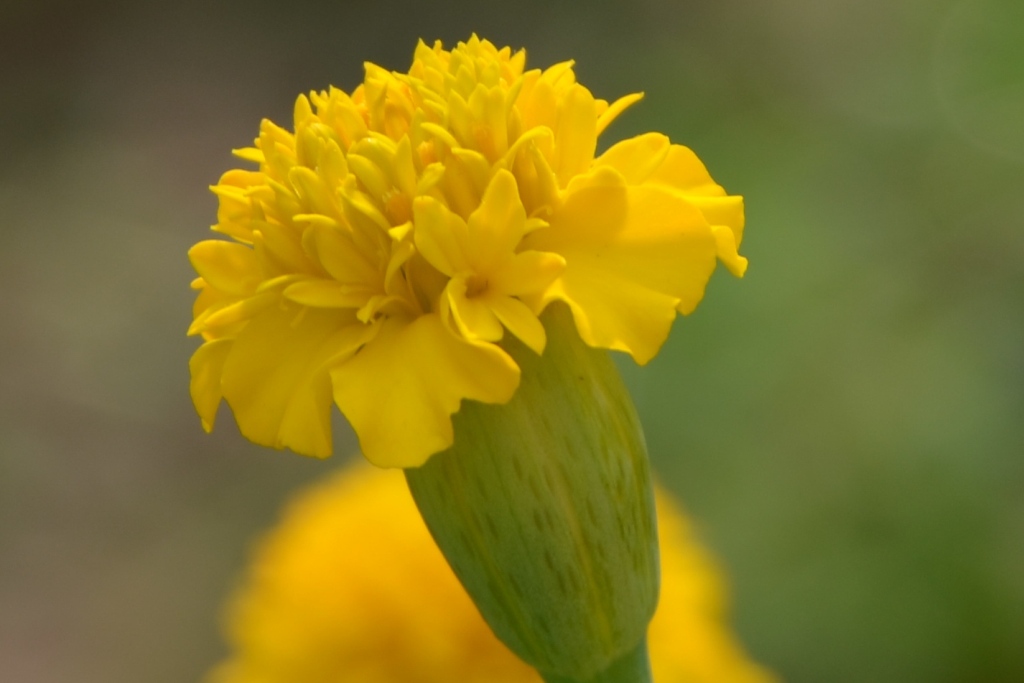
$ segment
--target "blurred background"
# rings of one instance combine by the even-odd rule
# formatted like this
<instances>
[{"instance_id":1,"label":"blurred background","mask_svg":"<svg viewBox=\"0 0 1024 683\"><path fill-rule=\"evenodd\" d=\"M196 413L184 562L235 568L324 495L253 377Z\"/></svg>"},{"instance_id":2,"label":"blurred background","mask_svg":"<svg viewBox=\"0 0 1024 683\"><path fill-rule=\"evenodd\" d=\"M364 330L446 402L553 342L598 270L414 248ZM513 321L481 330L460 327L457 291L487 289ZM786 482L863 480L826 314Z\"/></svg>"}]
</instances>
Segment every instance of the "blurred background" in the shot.
<instances>
[{"instance_id":1,"label":"blurred background","mask_svg":"<svg viewBox=\"0 0 1024 683\"><path fill-rule=\"evenodd\" d=\"M359 82L364 59L404 71L418 37L454 42L475 31L499 44L527 48L533 67L575 58L581 82L607 100L641 89L647 97L609 130L603 143L655 129L695 149L720 183L747 199L749 274L740 282L719 271L697 313L678 322L667 348L645 369L622 365L638 403L657 471L693 514L702 537L728 568L735 626L752 655L792 683L1024 681L1024 95L1024 5L1017 0L852 0L560 2L172 2L1 0L0 16L0 679L21 683L168 683L195 680L225 653L219 630L221 603L245 563L252 542L292 491L338 465L251 446L224 412L214 435L203 434L187 394L192 272L184 255L215 220L216 201L206 187L236 163L228 150L250 144L262 116L288 125L295 95L332 84L349 90ZM339 459L355 450L351 434L337 417Z\"/></svg>"}]
</instances>

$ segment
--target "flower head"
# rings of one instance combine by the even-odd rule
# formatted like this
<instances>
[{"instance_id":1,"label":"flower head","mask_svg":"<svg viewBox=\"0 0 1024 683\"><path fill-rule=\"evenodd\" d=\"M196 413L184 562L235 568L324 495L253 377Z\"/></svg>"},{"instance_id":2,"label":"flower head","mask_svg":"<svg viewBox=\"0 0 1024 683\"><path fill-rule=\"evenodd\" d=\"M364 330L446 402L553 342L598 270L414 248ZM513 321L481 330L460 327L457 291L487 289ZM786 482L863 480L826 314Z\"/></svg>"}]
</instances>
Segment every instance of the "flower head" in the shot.
<instances>
[{"instance_id":1,"label":"flower head","mask_svg":"<svg viewBox=\"0 0 1024 683\"><path fill-rule=\"evenodd\" d=\"M280 524L260 544L246 579L232 601L228 624L232 656L211 675L211 683L336 683L427 683L457 681L468 683L540 683L539 675L509 652L491 633L437 549L411 501L399 474L360 466L336 474L293 500ZM723 582L713 561L695 539L684 516L664 492L658 492L663 582L661 602L648 634L655 680L703 683L772 683L773 677L748 659L726 625Z\"/></svg>"},{"instance_id":2,"label":"flower head","mask_svg":"<svg viewBox=\"0 0 1024 683\"><path fill-rule=\"evenodd\" d=\"M623 141L596 157L597 137L639 94L608 104L576 82L571 61L542 70L525 70L526 55L474 37L450 51L420 42L408 73L391 72L368 63L364 81L350 95L335 88L298 97L291 131L264 119L255 146L235 151L238 157L258 165L258 170L230 170L213 189L220 201L215 230L231 239L202 241L189 251L199 292L190 331L205 340L191 360L193 400L206 429L211 429L221 397L231 406L243 434L257 443L323 457L331 454L330 405L335 402L354 427L368 460L383 466L416 466L453 443L451 418L464 399L505 404L517 389L520 368L498 342L509 333L540 354L547 338L538 316L554 300L569 305L580 337L591 346L627 352L644 364L658 352L677 313L692 312L718 259L739 276L747 263L737 253L743 226L742 199L724 194L692 152L654 133Z\"/></svg>"}]
</instances>

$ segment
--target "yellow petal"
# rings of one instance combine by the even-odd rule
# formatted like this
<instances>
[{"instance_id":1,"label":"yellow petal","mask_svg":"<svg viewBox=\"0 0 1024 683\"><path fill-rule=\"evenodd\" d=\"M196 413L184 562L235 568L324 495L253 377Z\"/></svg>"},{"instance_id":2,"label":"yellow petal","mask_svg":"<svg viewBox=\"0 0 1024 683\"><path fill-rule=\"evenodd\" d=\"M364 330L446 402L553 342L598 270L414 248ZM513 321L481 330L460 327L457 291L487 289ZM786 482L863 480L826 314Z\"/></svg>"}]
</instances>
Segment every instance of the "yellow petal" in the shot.
<instances>
[{"instance_id":1,"label":"yellow petal","mask_svg":"<svg viewBox=\"0 0 1024 683\"><path fill-rule=\"evenodd\" d=\"M252 248L239 243L222 240L206 240L198 243L189 250L188 256L197 273L216 289L226 293L238 296L246 296L252 293L262 278L257 260Z\"/></svg>"},{"instance_id":2,"label":"yellow petal","mask_svg":"<svg viewBox=\"0 0 1024 683\"><path fill-rule=\"evenodd\" d=\"M449 159L449 166L455 159L464 172L465 181L469 184L473 196L479 197L487 186L491 176L491 164L484 155L472 149L457 148L452 150L453 159Z\"/></svg>"},{"instance_id":3,"label":"yellow petal","mask_svg":"<svg viewBox=\"0 0 1024 683\"><path fill-rule=\"evenodd\" d=\"M453 439L451 416L466 398L488 403L505 403L512 397L519 380L519 369L506 353L493 344L473 344L460 339L446 329L438 314L428 314L411 321L394 318L385 321L376 337L351 358L331 370L336 402L357 433L365 456L376 465L388 467L412 467L420 465L432 455L450 446Z\"/></svg>"},{"instance_id":4,"label":"yellow petal","mask_svg":"<svg viewBox=\"0 0 1024 683\"><path fill-rule=\"evenodd\" d=\"M445 160L445 169L438 188L442 191L449 208L460 216L467 218L477 208L490 177L490 165L484 156L471 150L453 151Z\"/></svg>"},{"instance_id":5,"label":"yellow petal","mask_svg":"<svg viewBox=\"0 0 1024 683\"><path fill-rule=\"evenodd\" d=\"M484 297L467 297L467 282L459 276L450 280L445 291L445 307L442 311L443 318L445 309L449 311L458 329L467 340L494 342L502 339L503 331L500 321L492 311Z\"/></svg>"},{"instance_id":6,"label":"yellow petal","mask_svg":"<svg viewBox=\"0 0 1024 683\"><path fill-rule=\"evenodd\" d=\"M303 280L290 285L284 289L283 294L288 299L307 306L326 308L361 308L374 293L368 288L356 288L331 280Z\"/></svg>"},{"instance_id":7,"label":"yellow petal","mask_svg":"<svg viewBox=\"0 0 1024 683\"><path fill-rule=\"evenodd\" d=\"M622 97L618 99L604 110L599 116L597 121L596 130L598 136L620 115L628 108L639 101L644 97L644 93L634 93Z\"/></svg>"},{"instance_id":8,"label":"yellow petal","mask_svg":"<svg viewBox=\"0 0 1024 683\"><path fill-rule=\"evenodd\" d=\"M724 225L716 225L711 228L715 238L718 257L735 277L741 277L745 274L748 264L747 259L738 255L734 232Z\"/></svg>"},{"instance_id":9,"label":"yellow petal","mask_svg":"<svg viewBox=\"0 0 1024 683\"><path fill-rule=\"evenodd\" d=\"M570 89L565 101L560 109L558 121L555 131L556 145L558 160L554 165L561 187L565 187L570 179L584 171L589 167L593 159L597 141L596 112L595 100L590 92L583 86L575 84Z\"/></svg>"},{"instance_id":10,"label":"yellow petal","mask_svg":"<svg viewBox=\"0 0 1024 683\"><path fill-rule=\"evenodd\" d=\"M385 232L392 227L384 215L369 196L357 189L353 188L342 192L341 196L345 217L354 228L372 233L376 228ZM351 165L352 157L348 157Z\"/></svg>"},{"instance_id":11,"label":"yellow petal","mask_svg":"<svg viewBox=\"0 0 1024 683\"><path fill-rule=\"evenodd\" d=\"M683 145L672 145L662 164L654 172L649 178L650 182L666 185L682 191L687 195L722 196L726 194L723 188L713 181L705 166L693 151Z\"/></svg>"},{"instance_id":12,"label":"yellow petal","mask_svg":"<svg viewBox=\"0 0 1024 683\"><path fill-rule=\"evenodd\" d=\"M395 151L395 155L391 171L394 177L395 186L410 197L415 196L417 183L417 174L414 164L411 143L408 137L402 137Z\"/></svg>"},{"instance_id":13,"label":"yellow petal","mask_svg":"<svg viewBox=\"0 0 1024 683\"><path fill-rule=\"evenodd\" d=\"M205 431L210 432L213 428L218 407L222 398L221 379L224 364L233 342L229 339L222 339L207 342L200 346L192 356L189 363L191 379L190 384L190 394Z\"/></svg>"},{"instance_id":14,"label":"yellow petal","mask_svg":"<svg viewBox=\"0 0 1024 683\"><path fill-rule=\"evenodd\" d=\"M300 454L327 457L332 451L329 414L331 399L328 365L356 349L365 340L369 327L355 322L353 314L320 309L311 309L284 303L268 309L251 320L238 336L224 366L222 386L225 398L233 410L242 434L255 443L276 448L288 448Z\"/></svg>"},{"instance_id":15,"label":"yellow petal","mask_svg":"<svg viewBox=\"0 0 1024 683\"><path fill-rule=\"evenodd\" d=\"M555 282L545 296L544 305L555 299L565 301L571 309L580 337L590 346L629 353L639 365L644 365L655 356L667 337L675 317L679 299L644 287L627 277L609 275L602 272L599 263L581 259L577 267Z\"/></svg>"},{"instance_id":16,"label":"yellow petal","mask_svg":"<svg viewBox=\"0 0 1024 683\"><path fill-rule=\"evenodd\" d=\"M381 197L387 193L390 188L390 184L387 178L380 168L369 159L359 154L350 153L347 157L347 162L352 173L361 181L371 196Z\"/></svg>"},{"instance_id":17,"label":"yellow petal","mask_svg":"<svg viewBox=\"0 0 1024 683\"><path fill-rule=\"evenodd\" d=\"M498 295L487 296L487 305L492 313L508 330L536 353L542 354L546 344L546 334L543 326L535 314L522 301L508 296Z\"/></svg>"},{"instance_id":18,"label":"yellow petal","mask_svg":"<svg viewBox=\"0 0 1024 683\"><path fill-rule=\"evenodd\" d=\"M248 242L251 237L251 228L246 224L253 216L253 207L248 194L250 188L261 186L267 181L263 173L237 169L223 173L217 185L210 187L211 191L218 196L219 202L217 214L218 224L217 229Z\"/></svg>"},{"instance_id":19,"label":"yellow petal","mask_svg":"<svg viewBox=\"0 0 1024 683\"><path fill-rule=\"evenodd\" d=\"M742 243L744 220L744 206L742 197L733 195L729 196L716 196L684 195L686 199L702 211L711 226L723 226L729 229L733 234L733 241L736 248ZM720 252L720 257L725 259Z\"/></svg>"},{"instance_id":20,"label":"yellow petal","mask_svg":"<svg viewBox=\"0 0 1024 683\"><path fill-rule=\"evenodd\" d=\"M188 330L189 335L215 330L221 334L229 327L245 322L273 304L278 298L278 292L267 291L239 300L227 300L226 304L217 308L212 307L208 308L194 320Z\"/></svg>"},{"instance_id":21,"label":"yellow petal","mask_svg":"<svg viewBox=\"0 0 1024 683\"><path fill-rule=\"evenodd\" d=\"M254 221L253 241L255 254L264 275L271 276L308 272L312 271L311 265L301 245L301 232L275 223Z\"/></svg>"},{"instance_id":22,"label":"yellow petal","mask_svg":"<svg viewBox=\"0 0 1024 683\"><path fill-rule=\"evenodd\" d=\"M554 129L558 114L558 106L554 89L549 81L542 79L539 71L534 70L524 75L524 80L517 103L522 117L524 129L531 129L538 126L545 126Z\"/></svg>"},{"instance_id":23,"label":"yellow petal","mask_svg":"<svg viewBox=\"0 0 1024 683\"><path fill-rule=\"evenodd\" d=\"M468 219L468 242L465 246L465 252L474 271L481 274L488 274L511 255L525 232L526 214L519 196L515 178L509 171L502 169L497 171L486 190L479 206Z\"/></svg>"},{"instance_id":24,"label":"yellow petal","mask_svg":"<svg viewBox=\"0 0 1024 683\"><path fill-rule=\"evenodd\" d=\"M565 259L558 254L535 251L525 251L517 254L488 276L489 285L493 290L506 295L518 296L540 292L549 286L565 269Z\"/></svg>"},{"instance_id":25,"label":"yellow petal","mask_svg":"<svg viewBox=\"0 0 1024 683\"><path fill-rule=\"evenodd\" d=\"M499 164L500 167L504 168L511 169L518 154L530 143L541 138L545 138L549 139L553 136L553 132L550 128L543 126L538 126L524 132L515 141L506 152Z\"/></svg>"},{"instance_id":26,"label":"yellow petal","mask_svg":"<svg viewBox=\"0 0 1024 683\"><path fill-rule=\"evenodd\" d=\"M244 147L246 148L233 149L232 154L241 159L255 163L262 163L265 158L261 150L253 147Z\"/></svg>"},{"instance_id":27,"label":"yellow petal","mask_svg":"<svg viewBox=\"0 0 1024 683\"><path fill-rule=\"evenodd\" d=\"M239 299L239 296L228 294L206 284L202 278L198 278L201 288L194 302L192 311L194 320L209 315L209 311L221 308Z\"/></svg>"},{"instance_id":28,"label":"yellow petal","mask_svg":"<svg viewBox=\"0 0 1024 683\"><path fill-rule=\"evenodd\" d=\"M604 166L585 176L578 178L570 185L564 205L552 215L550 228L530 233L524 246L559 253L566 259L566 270L542 297L530 299L537 311L553 299L565 300L571 307L581 336L589 345L629 352L642 365L655 355L666 338L677 310L688 314L698 304L715 264L716 242L704 217L694 206L667 189L648 185L627 187L620 173Z\"/></svg>"},{"instance_id":29,"label":"yellow petal","mask_svg":"<svg viewBox=\"0 0 1024 683\"><path fill-rule=\"evenodd\" d=\"M532 217L547 213L550 207L558 203L558 180L547 159L539 147L538 142L550 143L550 139L545 138L535 139L523 147L522 152L515 157L511 168L517 179L521 198L528 215Z\"/></svg>"},{"instance_id":30,"label":"yellow petal","mask_svg":"<svg viewBox=\"0 0 1024 683\"><path fill-rule=\"evenodd\" d=\"M458 148L472 148L476 146L473 133L474 123L468 102L457 92L453 91L448 97L449 121L449 127L458 140Z\"/></svg>"},{"instance_id":31,"label":"yellow petal","mask_svg":"<svg viewBox=\"0 0 1024 683\"><path fill-rule=\"evenodd\" d=\"M449 276L469 270L469 262L464 250L468 240L468 229L464 220L433 197L425 196L416 198L414 202L415 240L416 246L420 254L437 269Z\"/></svg>"},{"instance_id":32,"label":"yellow petal","mask_svg":"<svg viewBox=\"0 0 1024 683\"><path fill-rule=\"evenodd\" d=\"M727 196L725 190L713 180L704 165L690 149L680 145L672 145L667 137L659 133L648 133L617 143L595 160L595 166L609 166L620 172L628 185L655 184L675 190L700 209L711 226L727 226L734 234L734 244L737 249L742 241L744 221L743 198L738 196ZM737 260L726 251L719 252L719 257L736 275Z\"/></svg>"},{"instance_id":33,"label":"yellow petal","mask_svg":"<svg viewBox=\"0 0 1024 683\"><path fill-rule=\"evenodd\" d=\"M384 288L386 293L391 294L405 293L414 298L412 287L402 267L417 253L413 237L409 237L396 242L392 248L385 274ZM411 222L405 225L412 226Z\"/></svg>"},{"instance_id":34,"label":"yellow petal","mask_svg":"<svg viewBox=\"0 0 1024 683\"><path fill-rule=\"evenodd\" d=\"M468 104L476 124L474 146L478 149L492 162L496 160L507 151L508 143L504 93L500 87L489 88L482 86L477 86L469 98Z\"/></svg>"},{"instance_id":35,"label":"yellow petal","mask_svg":"<svg viewBox=\"0 0 1024 683\"><path fill-rule=\"evenodd\" d=\"M353 285L363 285L369 288L380 287L383 279L378 268L358 245L352 232L325 226L312 226L309 230L313 232L316 255L321 265L332 277L343 283Z\"/></svg>"},{"instance_id":36,"label":"yellow petal","mask_svg":"<svg viewBox=\"0 0 1024 683\"><path fill-rule=\"evenodd\" d=\"M447 146L453 149L459 147L459 141L443 126L430 122L426 122L422 124L422 129L426 132L431 134L441 140Z\"/></svg>"},{"instance_id":37,"label":"yellow petal","mask_svg":"<svg viewBox=\"0 0 1024 683\"><path fill-rule=\"evenodd\" d=\"M331 216L339 216L340 212L333 196L333 189L314 170L298 166L289 171L289 182L305 209L304 213L319 214Z\"/></svg>"},{"instance_id":38,"label":"yellow petal","mask_svg":"<svg viewBox=\"0 0 1024 683\"><path fill-rule=\"evenodd\" d=\"M648 182L669 186L679 191L704 212L710 224L727 226L734 234L735 242L738 248L742 243L744 220L742 197L734 196L726 196L725 190L713 180L704 165L692 150L680 145L672 145L662 165L649 177Z\"/></svg>"},{"instance_id":39,"label":"yellow petal","mask_svg":"<svg viewBox=\"0 0 1024 683\"><path fill-rule=\"evenodd\" d=\"M637 185L642 183L663 163L669 152L671 143L668 137L659 133L647 133L616 143L594 161L594 166L609 166L621 173L627 185Z\"/></svg>"}]
</instances>

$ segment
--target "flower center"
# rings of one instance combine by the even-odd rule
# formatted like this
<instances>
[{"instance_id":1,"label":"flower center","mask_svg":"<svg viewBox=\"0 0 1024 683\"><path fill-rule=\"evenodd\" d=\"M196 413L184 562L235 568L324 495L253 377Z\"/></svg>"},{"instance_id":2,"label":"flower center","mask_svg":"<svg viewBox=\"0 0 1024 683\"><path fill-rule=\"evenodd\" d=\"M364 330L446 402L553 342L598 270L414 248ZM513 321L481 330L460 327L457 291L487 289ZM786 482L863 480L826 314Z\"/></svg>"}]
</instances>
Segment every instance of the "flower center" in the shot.
<instances>
[{"instance_id":1,"label":"flower center","mask_svg":"<svg viewBox=\"0 0 1024 683\"><path fill-rule=\"evenodd\" d=\"M466 294L467 298L473 298L485 292L488 287L488 282L485 276L474 274L466 278Z\"/></svg>"}]
</instances>

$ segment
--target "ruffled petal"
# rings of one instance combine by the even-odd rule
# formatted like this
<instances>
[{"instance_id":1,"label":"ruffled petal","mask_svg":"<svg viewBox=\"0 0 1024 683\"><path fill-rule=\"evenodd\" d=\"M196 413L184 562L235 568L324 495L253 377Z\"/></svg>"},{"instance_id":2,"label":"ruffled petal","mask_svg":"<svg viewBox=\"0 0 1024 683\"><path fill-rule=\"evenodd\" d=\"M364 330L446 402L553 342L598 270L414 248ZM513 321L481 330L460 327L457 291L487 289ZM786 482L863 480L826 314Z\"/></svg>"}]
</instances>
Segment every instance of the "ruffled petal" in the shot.
<instances>
[{"instance_id":1,"label":"ruffled petal","mask_svg":"<svg viewBox=\"0 0 1024 683\"><path fill-rule=\"evenodd\" d=\"M664 161L656 171L648 178L648 182L667 186L677 190L704 211L709 223L713 225L726 225L734 234L736 247L742 244L744 220L742 197L736 196L726 196L725 190L712 179L705 166L693 151L681 145L672 145Z\"/></svg>"},{"instance_id":2,"label":"ruffled petal","mask_svg":"<svg viewBox=\"0 0 1024 683\"><path fill-rule=\"evenodd\" d=\"M545 295L544 305L553 300L562 300L570 306L581 339L590 346L629 353L639 365L643 365L656 355L667 336L675 318L678 299L641 286L628 277L616 276L603 272L599 264L590 259L580 260L578 266L557 281Z\"/></svg>"},{"instance_id":3,"label":"ruffled petal","mask_svg":"<svg viewBox=\"0 0 1024 683\"><path fill-rule=\"evenodd\" d=\"M236 339L224 365L222 386L225 398L233 410L242 434L255 443L276 448L288 448L300 454L327 457L332 451L329 414L331 401L331 391L328 366L356 350L372 332L372 327L358 323L350 312L304 308L298 305L282 302L260 313L249 322Z\"/></svg>"},{"instance_id":4,"label":"ruffled petal","mask_svg":"<svg viewBox=\"0 0 1024 683\"><path fill-rule=\"evenodd\" d=\"M527 237L527 247L561 254L566 260L565 271L542 296L529 299L537 312L555 298L570 304L581 336L589 345L628 352L642 365L653 357L667 336L676 312L691 313L703 295L705 286L715 266L716 242L700 210L669 190L650 185L628 187L619 173L605 166L572 182L563 205L552 215L549 229L536 231Z\"/></svg>"},{"instance_id":5,"label":"ruffled petal","mask_svg":"<svg viewBox=\"0 0 1024 683\"><path fill-rule=\"evenodd\" d=\"M664 162L671 146L670 138L660 133L646 133L614 144L594 161L595 166L609 166L618 171L629 185L640 185Z\"/></svg>"},{"instance_id":6,"label":"ruffled petal","mask_svg":"<svg viewBox=\"0 0 1024 683\"><path fill-rule=\"evenodd\" d=\"M205 431L210 432L213 428L218 407L222 398L221 381L224 363L232 347L233 339L220 339L207 342L200 346L192 356L189 363L191 379L190 384L190 395Z\"/></svg>"},{"instance_id":7,"label":"ruffled petal","mask_svg":"<svg viewBox=\"0 0 1024 683\"><path fill-rule=\"evenodd\" d=\"M647 133L615 144L595 161L595 166L608 166L620 172L628 185L652 184L672 189L701 210L710 226L723 226L733 233L731 237L717 236L718 256L734 275L741 276L746 268L746 260L738 255L737 251L742 241L744 222L743 198L739 196L727 195L725 190L712 179L705 166L691 149L680 145L672 145L668 137L658 133Z\"/></svg>"},{"instance_id":8,"label":"ruffled petal","mask_svg":"<svg viewBox=\"0 0 1024 683\"><path fill-rule=\"evenodd\" d=\"M647 180L654 183L665 185L681 191L687 195L722 196L726 194L725 190L712 179L704 164L691 149L681 145L672 145L663 161Z\"/></svg>"},{"instance_id":9,"label":"ruffled petal","mask_svg":"<svg viewBox=\"0 0 1024 683\"><path fill-rule=\"evenodd\" d=\"M365 456L376 465L387 467L412 467L421 465L433 454L448 448L453 441L452 414L458 411L461 401L468 398L486 403L504 403L510 400L519 382L519 368L505 352L493 344L467 342L457 337L445 327L438 314L428 314L412 320L393 318L383 322L376 337L351 358L331 370L335 401L358 435Z\"/></svg>"},{"instance_id":10,"label":"ruffled petal","mask_svg":"<svg viewBox=\"0 0 1024 683\"><path fill-rule=\"evenodd\" d=\"M683 194L685 198L699 208L710 224L714 226L723 226L729 229L734 235L733 241L737 247L742 243L744 220L744 205L742 197L733 195L727 196L705 196L692 194L688 195Z\"/></svg>"},{"instance_id":11,"label":"ruffled petal","mask_svg":"<svg viewBox=\"0 0 1024 683\"><path fill-rule=\"evenodd\" d=\"M712 229L716 244L717 256L735 277L741 277L745 274L748 264L748 260L738 254L735 233L726 226L722 225L714 225Z\"/></svg>"}]
</instances>

